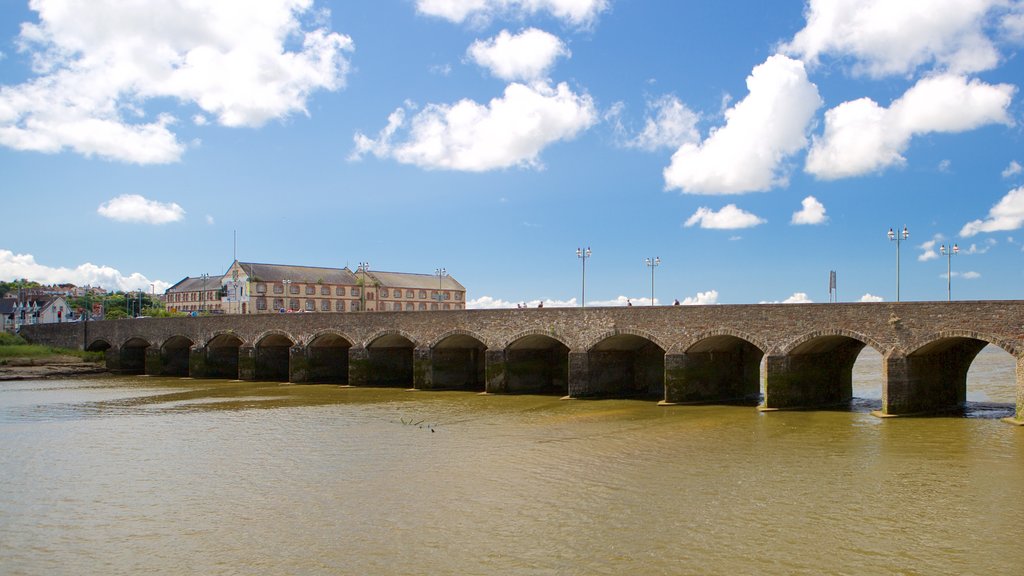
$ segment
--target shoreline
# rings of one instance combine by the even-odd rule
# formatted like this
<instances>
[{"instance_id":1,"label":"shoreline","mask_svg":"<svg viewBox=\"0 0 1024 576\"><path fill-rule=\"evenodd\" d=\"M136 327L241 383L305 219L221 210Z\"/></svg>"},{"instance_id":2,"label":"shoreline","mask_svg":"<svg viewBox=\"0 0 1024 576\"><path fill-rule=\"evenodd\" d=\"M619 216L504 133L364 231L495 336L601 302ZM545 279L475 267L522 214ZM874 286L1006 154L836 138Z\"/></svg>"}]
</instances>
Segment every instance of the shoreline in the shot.
<instances>
[{"instance_id":1,"label":"shoreline","mask_svg":"<svg viewBox=\"0 0 1024 576\"><path fill-rule=\"evenodd\" d=\"M55 356L32 357L17 357L7 358L0 362L0 381L13 381L31 379L59 378L109 373L103 362L88 362L74 356L64 355L53 355Z\"/></svg>"}]
</instances>

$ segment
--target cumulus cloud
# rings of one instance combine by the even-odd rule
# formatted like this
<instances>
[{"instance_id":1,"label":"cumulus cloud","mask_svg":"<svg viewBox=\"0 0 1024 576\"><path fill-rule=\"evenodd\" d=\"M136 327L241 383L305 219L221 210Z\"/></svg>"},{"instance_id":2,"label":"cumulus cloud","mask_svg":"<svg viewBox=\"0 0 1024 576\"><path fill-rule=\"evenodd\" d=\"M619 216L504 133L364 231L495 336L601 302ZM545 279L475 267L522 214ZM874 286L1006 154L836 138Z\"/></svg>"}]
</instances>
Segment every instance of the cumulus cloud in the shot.
<instances>
[{"instance_id":1,"label":"cumulus cloud","mask_svg":"<svg viewBox=\"0 0 1024 576\"><path fill-rule=\"evenodd\" d=\"M100 215L115 220L123 222L138 222L150 224L164 224L179 221L184 218L185 212L177 203L165 203L147 199L140 195L128 194L115 197L111 200L100 205L97 210Z\"/></svg>"},{"instance_id":2,"label":"cumulus cloud","mask_svg":"<svg viewBox=\"0 0 1024 576\"><path fill-rule=\"evenodd\" d=\"M732 203L716 212L706 207L700 207L684 224L685 228L699 224L700 228L711 229L737 229L753 227L762 224L766 221L753 214L740 209Z\"/></svg>"},{"instance_id":3,"label":"cumulus cloud","mask_svg":"<svg viewBox=\"0 0 1024 576\"><path fill-rule=\"evenodd\" d=\"M866 174L906 163L902 153L906 150L912 137L932 133L954 133L967 131L990 124L1013 125L1013 120L1007 111L1017 87L1007 84L994 85L956 75L940 75L922 79L886 109L867 97L842 103L826 112L824 136L814 138L806 160L805 170L820 179L829 180Z\"/></svg>"},{"instance_id":4,"label":"cumulus cloud","mask_svg":"<svg viewBox=\"0 0 1024 576\"><path fill-rule=\"evenodd\" d=\"M462 100L453 105L429 104L406 123L406 110L401 108L390 114L387 125L375 139L358 133L354 136L355 148L349 159L358 160L368 153L429 169L443 169L476 172L519 166L536 168L541 165L539 155L545 147L555 142L574 138L578 133L591 127L597 120L596 109L590 95L573 93L565 82L553 87L540 82L529 85L514 83L507 86L502 97L493 99L485 106L468 99ZM401 135L408 136L404 141L393 141Z\"/></svg>"},{"instance_id":5,"label":"cumulus cloud","mask_svg":"<svg viewBox=\"0 0 1024 576\"><path fill-rule=\"evenodd\" d=\"M699 292L694 296L685 297L681 302L682 305L710 305L717 304L719 295L718 290L710 290L703 292Z\"/></svg>"},{"instance_id":6,"label":"cumulus cloud","mask_svg":"<svg viewBox=\"0 0 1024 576\"><path fill-rule=\"evenodd\" d=\"M807 147L807 132L815 112L823 104L816 86L808 80L803 63L780 55L774 55L753 69L746 82L749 94L725 112L726 124L713 130L703 142L683 144L672 156L670 165L663 170L666 189L679 189L685 193L714 194L734 194L766 190L789 183L783 164L785 158Z\"/></svg>"},{"instance_id":7,"label":"cumulus cloud","mask_svg":"<svg viewBox=\"0 0 1024 576\"><path fill-rule=\"evenodd\" d=\"M36 0L29 6L39 13L39 23L22 23L19 46L32 57L36 76L23 84L0 87L0 144L15 149L53 153L68 149L83 155L141 164L167 163L179 160L186 148L171 129L176 120L167 114L148 118L143 105L154 99L169 98L197 106L225 126L259 126L270 120L305 111L306 101L313 90L340 90L350 67L345 53L353 49L351 38L320 28L308 29L301 20L312 11L312 0L272 0L258 3L202 2L125 3L117 0L74 2L67 0ZM193 123L202 124L206 116L192 115Z\"/></svg>"},{"instance_id":8,"label":"cumulus cloud","mask_svg":"<svg viewBox=\"0 0 1024 576\"><path fill-rule=\"evenodd\" d=\"M610 0L416 0L417 11L423 14L442 18L455 23L461 23L468 20L483 24L495 17L503 16L519 18L545 12L556 18L574 26L583 27L591 25L600 13L608 8Z\"/></svg>"},{"instance_id":9,"label":"cumulus cloud","mask_svg":"<svg viewBox=\"0 0 1024 576\"><path fill-rule=\"evenodd\" d=\"M923 243L919 247L922 251L922 252L917 259L922 262L936 259L940 256L935 245L944 238L941 234L936 234L932 239Z\"/></svg>"},{"instance_id":10,"label":"cumulus cloud","mask_svg":"<svg viewBox=\"0 0 1024 576\"><path fill-rule=\"evenodd\" d=\"M802 209L792 214L791 223L799 225L812 225L821 224L827 221L826 211L824 205L813 196L808 196L802 202Z\"/></svg>"},{"instance_id":11,"label":"cumulus cloud","mask_svg":"<svg viewBox=\"0 0 1024 576\"><path fill-rule=\"evenodd\" d=\"M664 95L646 103L647 112L643 129L635 134L627 134L627 129L622 125L621 118L623 105L620 103L612 107L608 115L609 119L615 122L616 131L626 147L653 151L663 148L677 148L687 143L695 144L700 142L700 134L696 127L701 115L691 110L674 95Z\"/></svg>"},{"instance_id":12,"label":"cumulus cloud","mask_svg":"<svg viewBox=\"0 0 1024 576\"><path fill-rule=\"evenodd\" d=\"M547 32L534 28L529 28L514 36L504 29L494 38L474 42L467 51L468 57L477 64L489 70L495 77L509 81L529 81L544 78L558 57L571 57L570 52L559 38Z\"/></svg>"},{"instance_id":13,"label":"cumulus cloud","mask_svg":"<svg viewBox=\"0 0 1024 576\"><path fill-rule=\"evenodd\" d=\"M152 288L161 293L171 286L171 283L161 280L152 280L137 272L127 275L109 266L100 266L89 263L82 264L73 269L62 267L52 267L37 263L31 254L16 254L8 250L0 249L0 279L9 281L16 279L25 278L45 284L70 283L81 286L89 285L102 287L109 290L151 290L151 284L156 285Z\"/></svg>"},{"instance_id":14,"label":"cumulus cloud","mask_svg":"<svg viewBox=\"0 0 1024 576\"><path fill-rule=\"evenodd\" d=\"M505 309L522 307L524 305L528 308L537 308L542 301L545 308L554 308L575 307L580 305L574 297L568 300L556 300L548 298L527 300L525 301L507 301L502 299L489 296L484 296L467 301L467 309Z\"/></svg>"},{"instance_id":15,"label":"cumulus cloud","mask_svg":"<svg viewBox=\"0 0 1024 576\"><path fill-rule=\"evenodd\" d=\"M884 301L884 297L873 295L869 293L865 293L859 300L861 302L880 302Z\"/></svg>"},{"instance_id":16,"label":"cumulus cloud","mask_svg":"<svg viewBox=\"0 0 1024 576\"><path fill-rule=\"evenodd\" d=\"M970 237L983 232L992 232L1016 230L1024 224L1024 186L1012 190L990 209L987 219L981 220L974 220L964 225L960 232L960 237Z\"/></svg>"},{"instance_id":17,"label":"cumulus cloud","mask_svg":"<svg viewBox=\"0 0 1024 576\"><path fill-rule=\"evenodd\" d=\"M1003 170L1001 174L1003 178L1009 178L1021 174L1024 169L1016 160L1012 160L1007 167Z\"/></svg>"},{"instance_id":18,"label":"cumulus cloud","mask_svg":"<svg viewBox=\"0 0 1024 576\"><path fill-rule=\"evenodd\" d=\"M853 74L875 77L910 74L919 67L926 66L957 73L977 72L995 67L999 61L999 53L986 33L990 13L1005 6L1005 0L930 0L926 2L905 2L886 0L810 0L806 13L806 26L780 49L813 64L824 55L853 59Z\"/></svg>"},{"instance_id":19,"label":"cumulus cloud","mask_svg":"<svg viewBox=\"0 0 1024 576\"><path fill-rule=\"evenodd\" d=\"M795 304L814 303L805 292L796 292L784 300L780 301L761 301L760 304Z\"/></svg>"}]
</instances>

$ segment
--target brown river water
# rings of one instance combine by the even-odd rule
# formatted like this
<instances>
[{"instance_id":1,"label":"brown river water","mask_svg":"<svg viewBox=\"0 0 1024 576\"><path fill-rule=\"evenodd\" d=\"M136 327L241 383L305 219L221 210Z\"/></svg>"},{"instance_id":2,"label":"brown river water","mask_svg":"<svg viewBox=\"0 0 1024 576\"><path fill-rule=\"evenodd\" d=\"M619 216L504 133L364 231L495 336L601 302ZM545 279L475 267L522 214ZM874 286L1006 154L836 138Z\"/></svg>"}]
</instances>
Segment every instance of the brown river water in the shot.
<instances>
[{"instance_id":1,"label":"brown river water","mask_svg":"<svg viewBox=\"0 0 1024 576\"><path fill-rule=\"evenodd\" d=\"M849 409L760 413L750 406L659 406L640 400L564 400L545 396L511 396L171 378L119 377L0 383L0 575L123 574L580 575L715 574L1024 574L1024 429L998 420L1013 413L1015 363L1008 353L989 347L974 361L968 384L969 409L957 416L880 419L870 415L881 395L879 357L865 352L855 367L855 401Z\"/></svg>"}]
</instances>

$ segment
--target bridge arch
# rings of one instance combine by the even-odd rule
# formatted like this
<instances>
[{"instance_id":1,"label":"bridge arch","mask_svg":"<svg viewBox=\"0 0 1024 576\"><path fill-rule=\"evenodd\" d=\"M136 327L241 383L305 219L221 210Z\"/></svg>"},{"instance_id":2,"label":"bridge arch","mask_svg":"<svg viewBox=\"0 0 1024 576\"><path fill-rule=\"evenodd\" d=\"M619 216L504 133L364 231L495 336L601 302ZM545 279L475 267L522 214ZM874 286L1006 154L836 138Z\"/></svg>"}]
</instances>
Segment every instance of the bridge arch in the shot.
<instances>
[{"instance_id":1,"label":"bridge arch","mask_svg":"<svg viewBox=\"0 0 1024 576\"><path fill-rule=\"evenodd\" d=\"M308 382L348 384L349 352L353 345L354 339L339 331L331 329L326 329L315 332L309 337L305 347L305 358L299 361L303 364L295 367L296 359L292 357L291 381L296 382Z\"/></svg>"},{"instance_id":2,"label":"bridge arch","mask_svg":"<svg viewBox=\"0 0 1024 576\"><path fill-rule=\"evenodd\" d=\"M432 388L475 390L483 391L485 387L485 354L487 346L479 335L466 330L454 329L443 334L430 343L430 377L425 380L424 384Z\"/></svg>"},{"instance_id":3,"label":"bridge arch","mask_svg":"<svg viewBox=\"0 0 1024 576\"><path fill-rule=\"evenodd\" d=\"M365 341L363 345L365 348L378 347L390 347L395 346L404 347L407 343L409 347L414 348L419 345L417 338L404 330L400 329L386 329L375 333Z\"/></svg>"},{"instance_id":4,"label":"bridge arch","mask_svg":"<svg viewBox=\"0 0 1024 576\"><path fill-rule=\"evenodd\" d=\"M119 348L118 371L127 374L145 374L145 363L146 351L151 345L150 341L143 337L135 335L125 339Z\"/></svg>"},{"instance_id":5,"label":"bridge arch","mask_svg":"<svg viewBox=\"0 0 1024 576\"><path fill-rule=\"evenodd\" d=\"M505 363L503 391L513 393L528 393L568 395L569 367L569 347L563 338L548 331L536 330L521 332L509 339L503 347Z\"/></svg>"},{"instance_id":6,"label":"bridge arch","mask_svg":"<svg viewBox=\"0 0 1024 576\"><path fill-rule=\"evenodd\" d=\"M808 406L824 406L849 404L853 398L853 367L861 351L868 345L883 355L889 353L888 347L866 334L839 327L828 327L799 335L767 357L766 366L764 407L769 408L790 408Z\"/></svg>"},{"instance_id":7,"label":"bridge arch","mask_svg":"<svg viewBox=\"0 0 1024 576\"><path fill-rule=\"evenodd\" d=\"M410 388L414 386L415 379L414 372L414 351L417 345L416 339L404 331L396 329L390 329L378 332L366 341L365 348L366 357L365 364L366 369L362 379L367 385L383 387L403 387Z\"/></svg>"},{"instance_id":8,"label":"bridge arch","mask_svg":"<svg viewBox=\"0 0 1024 576\"><path fill-rule=\"evenodd\" d=\"M195 376L214 378L239 379L239 352L244 342L238 334L231 330L216 331L205 343L202 347L202 353L195 370L190 371Z\"/></svg>"},{"instance_id":9,"label":"bridge arch","mask_svg":"<svg viewBox=\"0 0 1024 576\"><path fill-rule=\"evenodd\" d=\"M827 350L839 345L848 340L853 340L871 347L884 356L890 351L888 346L884 345L876 339L860 332L838 327L831 327L806 333L793 338L780 348L778 352L783 355L811 353L821 350Z\"/></svg>"},{"instance_id":10,"label":"bridge arch","mask_svg":"<svg viewBox=\"0 0 1024 576\"><path fill-rule=\"evenodd\" d=\"M501 343L500 348L507 349L517 343L521 346L522 342L532 337L538 337L544 339L553 340L561 344L567 348L571 348L572 341L560 333L552 330L531 329L516 333L506 339Z\"/></svg>"},{"instance_id":11,"label":"bridge arch","mask_svg":"<svg viewBox=\"0 0 1024 576\"><path fill-rule=\"evenodd\" d=\"M754 402L760 397L760 367L766 348L765 343L747 333L727 328L720 328L695 333L683 343L680 350L666 357L665 403Z\"/></svg>"},{"instance_id":12,"label":"bridge arch","mask_svg":"<svg viewBox=\"0 0 1024 576\"><path fill-rule=\"evenodd\" d=\"M193 340L183 335L173 335L166 339L160 346L160 363L157 375L178 376L189 376L189 358L190 350L195 344Z\"/></svg>"},{"instance_id":13,"label":"bridge arch","mask_svg":"<svg viewBox=\"0 0 1024 576\"><path fill-rule=\"evenodd\" d=\"M90 342L85 348L86 351L97 352L105 351L112 348L112 344L107 339L103 338L96 338Z\"/></svg>"},{"instance_id":14,"label":"bridge arch","mask_svg":"<svg viewBox=\"0 0 1024 576\"><path fill-rule=\"evenodd\" d=\"M587 347L587 385L577 394L610 397L664 397L665 349L650 334L638 330L616 329L606 332Z\"/></svg>"},{"instance_id":15,"label":"bridge arch","mask_svg":"<svg viewBox=\"0 0 1024 576\"><path fill-rule=\"evenodd\" d=\"M253 377L255 380L288 381L290 373L289 368L291 347L295 344L295 339L287 331L269 330L262 333L254 339L254 349L255 357Z\"/></svg>"}]
</instances>

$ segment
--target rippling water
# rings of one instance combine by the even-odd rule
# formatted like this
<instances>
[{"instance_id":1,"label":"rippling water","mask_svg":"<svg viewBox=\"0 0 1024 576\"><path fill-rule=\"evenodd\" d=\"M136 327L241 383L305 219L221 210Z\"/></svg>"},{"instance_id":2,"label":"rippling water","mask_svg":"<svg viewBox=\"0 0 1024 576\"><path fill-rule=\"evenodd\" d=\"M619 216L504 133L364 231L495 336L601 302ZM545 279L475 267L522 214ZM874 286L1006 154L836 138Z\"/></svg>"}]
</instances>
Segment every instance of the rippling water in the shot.
<instances>
[{"instance_id":1,"label":"rippling water","mask_svg":"<svg viewBox=\"0 0 1024 576\"><path fill-rule=\"evenodd\" d=\"M658 407L650 402L625 400L561 401L553 397L486 395L138 377L0 383L0 573L5 574L700 574L1017 574L1024 563L1018 520L1024 516L1024 431L995 418L1012 413L1015 368L1008 353L985 350L969 376L970 417L878 419L868 413L881 393L879 360L865 353L855 368L857 401L850 410L759 413L748 407L700 406Z\"/></svg>"}]
</instances>

